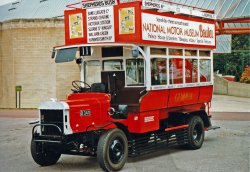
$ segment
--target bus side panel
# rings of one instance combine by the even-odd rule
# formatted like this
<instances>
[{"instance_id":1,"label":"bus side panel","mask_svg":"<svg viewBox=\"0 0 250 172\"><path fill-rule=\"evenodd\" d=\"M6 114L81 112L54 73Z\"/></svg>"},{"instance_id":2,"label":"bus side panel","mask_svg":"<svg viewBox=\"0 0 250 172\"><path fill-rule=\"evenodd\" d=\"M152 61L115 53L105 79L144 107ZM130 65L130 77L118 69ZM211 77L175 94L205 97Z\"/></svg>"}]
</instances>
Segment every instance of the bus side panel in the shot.
<instances>
[{"instance_id":1,"label":"bus side panel","mask_svg":"<svg viewBox=\"0 0 250 172\"><path fill-rule=\"evenodd\" d=\"M174 107L186 105L192 104L196 104L198 102L199 94L199 87L194 87L190 88L185 88L171 89L169 95L168 107Z\"/></svg>"},{"instance_id":2,"label":"bus side panel","mask_svg":"<svg viewBox=\"0 0 250 172\"><path fill-rule=\"evenodd\" d=\"M160 109L167 108L168 97L169 95L169 90L156 90L152 91L151 89L146 95L141 98L140 105L140 112L154 110Z\"/></svg>"},{"instance_id":3,"label":"bus side panel","mask_svg":"<svg viewBox=\"0 0 250 172\"><path fill-rule=\"evenodd\" d=\"M212 85L210 86L204 86L200 87L200 94L198 102L200 103L209 102L211 101L212 97L213 90L213 86Z\"/></svg>"},{"instance_id":4,"label":"bus side panel","mask_svg":"<svg viewBox=\"0 0 250 172\"><path fill-rule=\"evenodd\" d=\"M129 132L134 133L143 133L158 130L159 128L159 111L157 110L153 111L143 112L142 113L130 115L128 117L128 128Z\"/></svg>"}]
</instances>

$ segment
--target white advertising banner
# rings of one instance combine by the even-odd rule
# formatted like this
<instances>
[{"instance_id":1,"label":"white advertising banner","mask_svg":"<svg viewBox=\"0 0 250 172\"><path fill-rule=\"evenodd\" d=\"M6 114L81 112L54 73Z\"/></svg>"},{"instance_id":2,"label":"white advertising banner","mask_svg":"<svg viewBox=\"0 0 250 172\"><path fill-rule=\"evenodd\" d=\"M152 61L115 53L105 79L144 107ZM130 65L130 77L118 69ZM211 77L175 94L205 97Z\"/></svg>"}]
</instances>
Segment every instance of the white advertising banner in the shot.
<instances>
[{"instance_id":1,"label":"white advertising banner","mask_svg":"<svg viewBox=\"0 0 250 172\"><path fill-rule=\"evenodd\" d=\"M96 8L91 9L87 9L87 42L90 43L112 42L114 42L114 17L113 6L108 7Z\"/></svg>"},{"instance_id":2,"label":"white advertising banner","mask_svg":"<svg viewBox=\"0 0 250 172\"><path fill-rule=\"evenodd\" d=\"M215 46L215 29L214 24L210 24L206 23L191 21L168 17L163 16L144 13L142 13L142 39L145 40L152 41L169 42L174 43L193 44L200 45Z\"/></svg>"},{"instance_id":3,"label":"white advertising banner","mask_svg":"<svg viewBox=\"0 0 250 172\"><path fill-rule=\"evenodd\" d=\"M178 5L174 3L172 5L171 3L167 1L155 0L142 0L142 7L145 9L157 9L162 12L167 12L171 11L171 12L183 14L188 15L205 18L212 19L216 19L216 15L214 14L209 13L200 11L199 12L198 8L194 9L184 5Z\"/></svg>"}]
</instances>

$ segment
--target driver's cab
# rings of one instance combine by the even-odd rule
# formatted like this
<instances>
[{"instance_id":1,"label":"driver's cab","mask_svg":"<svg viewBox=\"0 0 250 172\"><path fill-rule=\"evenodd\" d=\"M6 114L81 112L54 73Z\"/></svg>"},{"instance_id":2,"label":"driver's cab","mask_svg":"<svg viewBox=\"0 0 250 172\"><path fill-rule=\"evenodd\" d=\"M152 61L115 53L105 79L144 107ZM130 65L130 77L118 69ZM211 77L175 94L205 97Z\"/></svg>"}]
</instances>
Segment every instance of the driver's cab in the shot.
<instances>
[{"instance_id":1,"label":"driver's cab","mask_svg":"<svg viewBox=\"0 0 250 172\"><path fill-rule=\"evenodd\" d=\"M103 93L110 94L111 98L111 107L115 108L118 111L125 108L129 112L139 112L139 101L142 96L146 93L145 72L146 65L145 60L143 56L144 52L142 47L136 47L132 45L125 46L120 45L100 46L94 45L96 46L83 47L79 47L75 48L70 54L76 54L76 63L80 66L81 72L81 81L73 81L71 85L75 88L72 88L73 93L77 94L87 92ZM60 48L56 55L56 62L61 62L58 57L60 54ZM66 59L66 61L70 61L70 59ZM69 48L68 51L73 48Z\"/></svg>"},{"instance_id":2,"label":"driver's cab","mask_svg":"<svg viewBox=\"0 0 250 172\"><path fill-rule=\"evenodd\" d=\"M90 90L93 92L105 92L111 94L111 106L117 109L120 107L124 107L124 105L128 105L129 111L138 111L139 105L139 100L143 91L145 88L145 62L140 53L139 52L137 57L133 57L131 51L133 47L125 46L106 46L104 47L94 47L93 52L91 56L87 56L83 58L82 73L82 79L91 86Z\"/></svg>"}]
</instances>

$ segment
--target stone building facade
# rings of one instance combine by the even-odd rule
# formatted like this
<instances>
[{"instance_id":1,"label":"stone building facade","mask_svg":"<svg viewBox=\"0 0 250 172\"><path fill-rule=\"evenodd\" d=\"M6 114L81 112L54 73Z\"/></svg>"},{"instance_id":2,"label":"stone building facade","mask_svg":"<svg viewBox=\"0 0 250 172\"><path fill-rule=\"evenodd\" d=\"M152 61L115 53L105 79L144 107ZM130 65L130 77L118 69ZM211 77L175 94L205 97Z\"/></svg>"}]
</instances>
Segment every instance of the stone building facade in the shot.
<instances>
[{"instance_id":1,"label":"stone building facade","mask_svg":"<svg viewBox=\"0 0 250 172\"><path fill-rule=\"evenodd\" d=\"M21 99L21 108L37 108L40 102L48 100L50 98L65 99L67 95L71 92L71 82L80 78L79 67L73 62L62 64L56 64L52 58L51 60L51 51L53 46L58 45L64 45L64 23L63 19L18 19L16 20L12 20L0 23L0 108L16 108L16 99L15 86L20 85L22 86Z\"/></svg>"}]
</instances>

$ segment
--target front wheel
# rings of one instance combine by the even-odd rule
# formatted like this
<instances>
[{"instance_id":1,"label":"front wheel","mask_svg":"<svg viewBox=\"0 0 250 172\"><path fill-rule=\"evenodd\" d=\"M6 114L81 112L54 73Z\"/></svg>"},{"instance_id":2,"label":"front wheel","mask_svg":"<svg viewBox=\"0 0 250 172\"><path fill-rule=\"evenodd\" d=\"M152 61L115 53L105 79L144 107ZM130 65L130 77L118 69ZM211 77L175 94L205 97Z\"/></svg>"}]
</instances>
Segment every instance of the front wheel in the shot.
<instances>
[{"instance_id":1,"label":"front wheel","mask_svg":"<svg viewBox=\"0 0 250 172\"><path fill-rule=\"evenodd\" d=\"M204 134L205 136L204 129L204 124L202 118L198 116L193 116L188 119L187 124L189 124L188 131L188 144L186 146L190 149L194 149L192 150L199 149L201 147L204 141Z\"/></svg>"},{"instance_id":2,"label":"front wheel","mask_svg":"<svg viewBox=\"0 0 250 172\"><path fill-rule=\"evenodd\" d=\"M100 138L98 143L97 150L97 157L99 164L104 171L117 171L121 169L122 169L126 162L128 155L128 142L124 132L119 129L112 129L103 133Z\"/></svg>"},{"instance_id":3,"label":"front wheel","mask_svg":"<svg viewBox=\"0 0 250 172\"><path fill-rule=\"evenodd\" d=\"M59 159L61 155L61 153L55 149L55 148L45 144L41 142L35 142L33 139L31 142L31 154L33 158L36 163L42 166L47 166L55 164Z\"/></svg>"}]
</instances>

